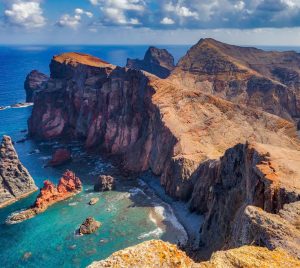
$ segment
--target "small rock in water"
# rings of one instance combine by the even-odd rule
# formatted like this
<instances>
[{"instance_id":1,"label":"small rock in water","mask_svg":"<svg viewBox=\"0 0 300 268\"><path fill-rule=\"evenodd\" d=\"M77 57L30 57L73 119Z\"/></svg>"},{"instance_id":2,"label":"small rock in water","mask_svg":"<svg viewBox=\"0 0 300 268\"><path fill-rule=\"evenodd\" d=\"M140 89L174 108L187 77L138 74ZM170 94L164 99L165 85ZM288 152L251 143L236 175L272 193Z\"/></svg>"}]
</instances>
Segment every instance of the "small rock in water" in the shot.
<instances>
[{"instance_id":1,"label":"small rock in water","mask_svg":"<svg viewBox=\"0 0 300 268\"><path fill-rule=\"evenodd\" d=\"M95 232L101 225L101 223L93 218L92 217L88 217L81 225L79 229L79 234L83 235L84 234L90 234Z\"/></svg>"},{"instance_id":2,"label":"small rock in water","mask_svg":"<svg viewBox=\"0 0 300 268\"><path fill-rule=\"evenodd\" d=\"M30 252L25 252L23 256L23 260L28 260L32 255L32 253Z\"/></svg>"},{"instance_id":3,"label":"small rock in water","mask_svg":"<svg viewBox=\"0 0 300 268\"><path fill-rule=\"evenodd\" d=\"M102 244L109 242L108 241L108 239L100 239L99 243L100 242Z\"/></svg>"},{"instance_id":4,"label":"small rock in water","mask_svg":"<svg viewBox=\"0 0 300 268\"><path fill-rule=\"evenodd\" d=\"M95 197L97 198L91 198L90 202L89 200L89 205L95 205L99 200L99 198Z\"/></svg>"},{"instance_id":5,"label":"small rock in water","mask_svg":"<svg viewBox=\"0 0 300 268\"><path fill-rule=\"evenodd\" d=\"M110 191L115 189L115 185L116 181L115 181L114 177L107 175L100 175L98 178L98 180L94 187L94 191Z\"/></svg>"},{"instance_id":6,"label":"small rock in water","mask_svg":"<svg viewBox=\"0 0 300 268\"><path fill-rule=\"evenodd\" d=\"M69 245L69 249L73 250L78 246L75 244L70 246Z\"/></svg>"}]
</instances>

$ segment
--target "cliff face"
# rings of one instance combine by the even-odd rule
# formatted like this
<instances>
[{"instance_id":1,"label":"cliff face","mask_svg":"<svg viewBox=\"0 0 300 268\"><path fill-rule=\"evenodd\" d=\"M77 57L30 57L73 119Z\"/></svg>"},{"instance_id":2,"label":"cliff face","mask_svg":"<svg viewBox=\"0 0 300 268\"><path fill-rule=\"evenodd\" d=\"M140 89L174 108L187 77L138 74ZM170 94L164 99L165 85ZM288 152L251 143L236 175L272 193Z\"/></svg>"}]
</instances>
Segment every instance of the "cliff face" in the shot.
<instances>
[{"instance_id":1,"label":"cliff face","mask_svg":"<svg viewBox=\"0 0 300 268\"><path fill-rule=\"evenodd\" d=\"M0 152L0 208L12 203L16 201L21 198L25 197L30 194L37 190L36 186L33 179L26 168L22 165L14 148L10 137L6 136L3 136Z\"/></svg>"},{"instance_id":2,"label":"cliff face","mask_svg":"<svg viewBox=\"0 0 300 268\"><path fill-rule=\"evenodd\" d=\"M298 259L294 258L281 249L277 249L273 251L258 247L248 246L226 251L215 252L208 262L195 263L179 249L174 245L158 240L153 240L151 241L144 242L138 245L121 250L113 254L108 258L102 261L92 263L88 268L115 267L150 267L187 268L227 268L242 267L246 268L261 267L269 267L278 268L284 265L292 267L298 267L300 263Z\"/></svg>"},{"instance_id":3,"label":"cliff face","mask_svg":"<svg viewBox=\"0 0 300 268\"><path fill-rule=\"evenodd\" d=\"M165 78L169 76L171 72L175 67L174 63L174 59L172 55L165 49L160 49L153 47L149 47L149 48L146 52L143 60L135 59L127 59L127 62L126 67L131 69L142 70L146 71L157 76L161 78Z\"/></svg>"},{"instance_id":4,"label":"cliff face","mask_svg":"<svg viewBox=\"0 0 300 268\"><path fill-rule=\"evenodd\" d=\"M26 102L33 102L34 97L35 93L36 92L43 89L43 85L48 81L49 77L46 75L36 70L32 70L27 76L25 81L24 86L26 93Z\"/></svg>"},{"instance_id":5,"label":"cliff face","mask_svg":"<svg viewBox=\"0 0 300 268\"><path fill-rule=\"evenodd\" d=\"M291 184L291 181L299 181L300 173L297 166L300 148L294 124L274 115L227 101L199 90L194 87L187 88L177 81L169 79L161 79L143 72L114 66L88 55L68 53L53 58L50 66L51 76L44 89L36 94L34 107L29 122L29 133L36 139L66 138L79 138L84 140L88 149L102 151L120 157L121 166L125 169L136 172L150 169L156 174L161 176L161 183L169 195L180 200L189 201L192 210L206 214L204 223L201 230L203 244L211 250L251 243L251 238L255 237L255 243L259 244L262 236L265 245L271 248L274 235L266 226L266 232L271 235L267 239L263 229L260 236L253 234L251 228L256 225L252 216L247 218L247 206L253 206L270 218L279 213L285 204L299 200L299 183ZM295 254L292 245L297 239L289 244L282 235L279 240L290 253ZM241 221L250 221L249 228L244 230L237 229ZM239 232L245 233L247 239L236 242ZM230 74L233 67L225 71Z\"/></svg>"},{"instance_id":6,"label":"cliff face","mask_svg":"<svg viewBox=\"0 0 300 268\"><path fill-rule=\"evenodd\" d=\"M267 52L259 49L234 46L225 44L212 39L201 39L197 44L193 46L183 58L179 62L172 75L172 79L176 80L181 84L188 87L192 87L204 92L215 95L233 102L261 109L284 118L298 122L300 115L300 70L299 66L300 58L300 54L291 51L287 52Z\"/></svg>"}]
</instances>

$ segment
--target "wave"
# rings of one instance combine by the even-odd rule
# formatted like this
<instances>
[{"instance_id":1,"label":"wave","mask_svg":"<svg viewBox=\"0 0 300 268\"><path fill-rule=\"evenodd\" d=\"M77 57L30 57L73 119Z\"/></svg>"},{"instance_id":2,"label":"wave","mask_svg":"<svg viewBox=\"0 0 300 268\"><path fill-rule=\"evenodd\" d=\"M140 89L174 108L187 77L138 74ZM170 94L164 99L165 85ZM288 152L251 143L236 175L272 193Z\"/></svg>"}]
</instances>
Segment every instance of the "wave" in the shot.
<instances>
[{"instance_id":1,"label":"wave","mask_svg":"<svg viewBox=\"0 0 300 268\"><path fill-rule=\"evenodd\" d=\"M142 234L138 236L139 241L140 240L145 238L152 237L158 238L163 234L163 230L161 228L157 227L157 228L149 232L145 233Z\"/></svg>"}]
</instances>

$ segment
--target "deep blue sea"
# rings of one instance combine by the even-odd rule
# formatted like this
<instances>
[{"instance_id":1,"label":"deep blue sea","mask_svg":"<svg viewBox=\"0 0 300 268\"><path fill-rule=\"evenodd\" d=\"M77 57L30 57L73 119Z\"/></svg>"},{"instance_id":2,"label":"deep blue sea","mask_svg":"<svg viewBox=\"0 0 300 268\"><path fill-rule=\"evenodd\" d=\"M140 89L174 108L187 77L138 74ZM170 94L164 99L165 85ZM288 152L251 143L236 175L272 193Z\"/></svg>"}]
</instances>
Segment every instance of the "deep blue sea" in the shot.
<instances>
[{"instance_id":1,"label":"deep blue sea","mask_svg":"<svg viewBox=\"0 0 300 268\"><path fill-rule=\"evenodd\" d=\"M44 167L55 148L59 147L59 143L37 143L30 140L23 143L16 143L15 147L22 162L29 170L37 185L41 187L45 179L49 179L56 183L65 169L69 168L77 173L83 182L84 189L79 195L50 207L46 212L24 222L13 225L6 224L6 219L11 213L26 208L32 204L36 197L36 193L9 206L0 210L0 267L85 267L93 261L105 258L115 251L148 239L161 238L175 243L186 236L169 207L163 203L141 182L132 181L120 183L117 191L105 193L93 193L93 184L95 177L100 174L109 173L116 170L112 164L98 156L87 155L81 148L81 144L75 143L66 145L72 150L73 162L60 168L48 168ZM34 68L49 75L49 64L52 57L63 52L76 51L92 54L116 65L125 66L127 58L142 58L148 46L13 46L9 47L0 47L0 106L5 106L25 101L25 94L23 86L26 75ZM31 107L24 108L8 109L0 111L0 135L10 135L14 141L24 138L23 130L27 129L27 120L31 112ZM75 231L87 216L92 216L102 222L102 227L94 234L86 236L76 236ZM187 52L188 46L158 46L167 49L174 55L176 61ZM96 196L101 200L94 206L89 206L87 201ZM267 47L268 50L300 50L297 48L281 48Z\"/></svg>"},{"instance_id":2,"label":"deep blue sea","mask_svg":"<svg viewBox=\"0 0 300 268\"><path fill-rule=\"evenodd\" d=\"M79 195L50 207L47 211L31 219L18 224L10 225L5 222L8 216L12 213L30 206L34 201L38 192L7 207L0 210L0 267L85 267L93 261L108 257L113 252L148 239L161 238L175 243L186 236L169 207L164 204L141 182L121 182L116 191L107 193L93 193L93 185L95 176L117 171L112 164L98 156L87 155L81 148L81 144L75 143L66 145L72 150L73 162L59 168L44 168L53 151L61 145L55 142L49 143L37 143L30 140L23 143L16 143L15 147L22 162L26 166L38 186L42 187L44 179L49 179L56 183L65 169L69 168L77 173L83 182L84 189ZM92 54L116 65L125 66L127 58L142 58L148 46L13 46L11 47L0 47L0 106L6 106L25 101L24 81L27 74L34 68L49 75L49 64L52 57L63 52L76 51ZM0 135L10 135L15 142L21 139L27 134L21 131L27 130L27 120L31 112L31 107L25 108L12 108L0 111ZM101 227L95 234L85 236L76 236L75 231L87 216L92 216L103 223ZM177 60L184 55L188 47L184 46L168 46L167 48ZM87 201L96 196L101 199L95 206L89 206Z\"/></svg>"}]
</instances>

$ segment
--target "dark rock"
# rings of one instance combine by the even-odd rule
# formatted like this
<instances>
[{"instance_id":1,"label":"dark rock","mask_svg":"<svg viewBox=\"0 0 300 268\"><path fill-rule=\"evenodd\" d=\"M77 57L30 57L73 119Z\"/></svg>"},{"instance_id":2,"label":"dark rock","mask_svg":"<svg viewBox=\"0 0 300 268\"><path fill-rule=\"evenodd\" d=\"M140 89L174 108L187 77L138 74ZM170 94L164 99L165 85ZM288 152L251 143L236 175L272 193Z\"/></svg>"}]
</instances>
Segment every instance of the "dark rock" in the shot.
<instances>
[{"instance_id":1,"label":"dark rock","mask_svg":"<svg viewBox=\"0 0 300 268\"><path fill-rule=\"evenodd\" d=\"M106 175L100 175L97 182L94 186L94 190L97 191L110 191L115 189L115 184L116 184L115 180L112 176Z\"/></svg>"},{"instance_id":2,"label":"dark rock","mask_svg":"<svg viewBox=\"0 0 300 268\"><path fill-rule=\"evenodd\" d=\"M36 92L42 89L44 85L49 79L50 78L46 75L37 71L38 70L32 70L27 76L25 81L24 86L26 93L26 102L33 102L35 93Z\"/></svg>"},{"instance_id":3,"label":"dark rock","mask_svg":"<svg viewBox=\"0 0 300 268\"><path fill-rule=\"evenodd\" d=\"M3 207L18 200L19 199L25 197L38 189L35 184L33 179L26 168L22 165L14 148L10 136L3 136L1 147L0 156L0 207Z\"/></svg>"},{"instance_id":4,"label":"dark rock","mask_svg":"<svg viewBox=\"0 0 300 268\"><path fill-rule=\"evenodd\" d=\"M68 162L72 159L71 154L71 153L68 149L62 148L58 149L54 152L54 153L51 160L49 161L48 166L52 166L53 167L62 165Z\"/></svg>"},{"instance_id":5,"label":"dark rock","mask_svg":"<svg viewBox=\"0 0 300 268\"><path fill-rule=\"evenodd\" d=\"M172 55L165 49L160 49L153 47L149 47L149 48L146 53L143 60L135 59L127 59L127 63L125 67L138 70L143 70L153 74L161 78L165 78L169 76L171 71L173 70L175 66L174 63L174 59Z\"/></svg>"},{"instance_id":6,"label":"dark rock","mask_svg":"<svg viewBox=\"0 0 300 268\"><path fill-rule=\"evenodd\" d=\"M81 225L79 229L79 234L83 235L86 234L90 234L96 232L96 231L101 225L101 223L93 218L92 217L88 217Z\"/></svg>"}]
</instances>

